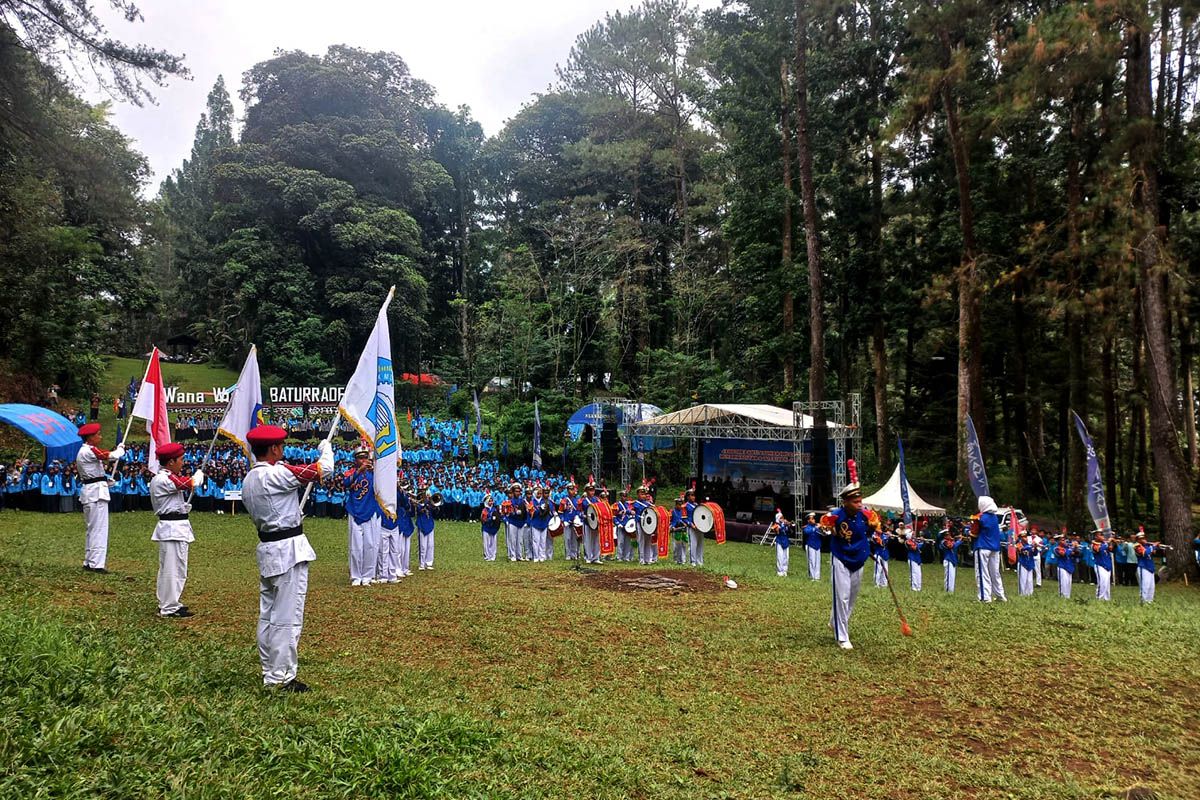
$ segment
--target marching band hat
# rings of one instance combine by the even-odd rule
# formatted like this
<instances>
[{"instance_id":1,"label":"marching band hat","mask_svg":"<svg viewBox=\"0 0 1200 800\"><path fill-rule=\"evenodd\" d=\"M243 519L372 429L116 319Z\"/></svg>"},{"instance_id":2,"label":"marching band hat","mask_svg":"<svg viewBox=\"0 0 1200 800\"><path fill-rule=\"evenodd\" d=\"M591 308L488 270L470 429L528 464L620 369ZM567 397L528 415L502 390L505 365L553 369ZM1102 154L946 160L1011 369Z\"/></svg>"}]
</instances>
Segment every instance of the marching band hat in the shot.
<instances>
[{"instance_id":1,"label":"marching band hat","mask_svg":"<svg viewBox=\"0 0 1200 800\"><path fill-rule=\"evenodd\" d=\"M1136 534L1136 538L1142 539L1146 538L1146 534L1145 534L1144 530L1138 530L1140 531Z\"/></svg>"},{"instance_id":2,"label":"marching band hat","mask_svg":"<svg viewBox=\"0 0 1200 800\"><path fill-rule=\"evenodd\" d=\"M357 447L352 455L356 458L362 457L367 458L371 457L370 451L366 446Z\"/></svg>"},{"instance_id":3,"label":"marching band hat","mask_svg":"<svg viewBox=\"0 0 1200 800\"><path fill-rule=\"evenodd\" d=\"M280 427L272 425L259 425L250 430L246 436L248 443L252 445L268 446L281 443L287 439L287 431Z\"/></svg>"},{"instance_id":4,"label":"marching band hat","mask_svg":"<svg viewBox=\"0 0 1200 800\"><path fill-rule=\"evenodd\" d=\"M815 520L816 518L816 514L817 513L809 511L805 516L805 520L811 519Z\"/></svg>"},{"instance_id":5,"label":"marching band hat","mask_svg":"<svg viewBox=\"0 0 1200 800\"><path fill-rule=\"evenodd\" d=\"M838 496L843 499L849 499L862 496L862 490L860 484L857 482L853 482L846 485Z\"/></svg>"},{"instance_id":6,"label":"marching band hat","mask_svg":"<svg viewBox=\"0 0 1200 800\"><path fill-rule=\"evenodd\" d=\"M97 422L90 422L78 428L77 432L81 439L85 439L90 436L101 432L101 425Z\"/></svg>"},{"instance_id":7,"label":"marching band hat","mask_svg":"<svg viewBox=\"0 0 1200 800\"><path fill-rule=\"evenodd\" d=\"M157 446L156 453L158 459L162 464L184 454L184 448L182 444L171 442L158 447Z\"/></svg>"}]
</instances>

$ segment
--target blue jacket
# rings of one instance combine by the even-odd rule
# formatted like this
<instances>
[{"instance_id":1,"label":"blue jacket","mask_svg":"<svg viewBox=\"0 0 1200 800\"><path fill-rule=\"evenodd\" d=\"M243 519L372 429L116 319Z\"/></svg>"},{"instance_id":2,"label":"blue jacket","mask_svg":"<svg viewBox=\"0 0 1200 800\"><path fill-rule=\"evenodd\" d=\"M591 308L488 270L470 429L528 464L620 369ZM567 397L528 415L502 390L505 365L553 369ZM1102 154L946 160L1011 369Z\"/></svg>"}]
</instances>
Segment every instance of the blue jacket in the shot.
<instances>
[{"instance_id":1,"label":"blue jacket","mask_svg":"<svg viewBox=\"0 0 1200 800\"><path fill-rule=\"evenodd\" d=\"M845 509L840 507L831 512L835 519L834 532L830 538L832 555L840 561L851 571L859 570L870 555L869 530L865 514L861 510L852 516ZM848 542L841 533L841 526L844 522L852 533Z\"/></svg>"}]
</instances>

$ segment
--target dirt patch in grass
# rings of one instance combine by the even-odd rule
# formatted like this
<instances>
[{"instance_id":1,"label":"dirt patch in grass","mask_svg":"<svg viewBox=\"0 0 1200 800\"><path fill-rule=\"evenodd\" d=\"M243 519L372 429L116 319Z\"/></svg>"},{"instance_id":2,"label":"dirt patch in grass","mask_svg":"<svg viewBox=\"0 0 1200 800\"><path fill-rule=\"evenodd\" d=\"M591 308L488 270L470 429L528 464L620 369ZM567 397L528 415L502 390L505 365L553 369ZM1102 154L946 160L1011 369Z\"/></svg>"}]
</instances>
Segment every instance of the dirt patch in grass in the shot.
<instances>
[{"instance_id":1,"label":"dirt patch in grass","mask_svg":"<svg viewBox=\"0 0 1200 800\"><path fill-rule=\"evenodd\" d=\"M619 592L638 592L643 591L664 592L672 594L689 593L709 593L725 590L722 580L716 576L694 571L649 572L637 570L623 570L619 571L606 571L585 575L584 585L598 589Z\"/></svg>"}]
</instances>

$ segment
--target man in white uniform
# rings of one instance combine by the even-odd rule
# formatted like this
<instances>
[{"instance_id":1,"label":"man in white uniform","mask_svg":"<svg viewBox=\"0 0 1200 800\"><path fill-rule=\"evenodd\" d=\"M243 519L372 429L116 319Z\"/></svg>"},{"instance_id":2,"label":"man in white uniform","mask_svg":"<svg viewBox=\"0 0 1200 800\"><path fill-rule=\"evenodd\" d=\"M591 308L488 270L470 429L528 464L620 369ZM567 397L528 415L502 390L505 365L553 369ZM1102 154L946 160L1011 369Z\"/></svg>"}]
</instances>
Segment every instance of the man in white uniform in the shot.
<instances>
[{"instance_id":1,"label":"man in white uniform","mask_svg":"<svg viewBox=\"0 0 1200 800\"><path fill-rule=\"evenodd\" d=\"M151 480L149 487L151 503L158 520L151 540L159 545L159 568L156 588L160 617L190 618L194 614L179 602L187 580L189 545L194 539L189 517L191 506L186 500L186 492L203 484L205 479L203 471L198 469L190 478L182 475L184 448L180 443L169 443L157 448L156 455L162 467Z\"/></svg>"},{"instance_id":2,"label":"man in white uniform","mask_svg":"<svg viewBox=\"0 0 1200 800\"><path fill-rule=\"evenodd\" d=\"M107 462L120 460L125 452L123 443L110 452L99 448L101 439L99 423L87 423L77 430L83 443L76 457L76 468L80 483L80 496L86 527L84 570L107 575L106 564L109 520L108 515L108 505L110 498L106 468Z\"/></svg>"},{"instance_id":3,"label":"man in white uniform","mask_svg":"<svg viewBox=\"0 0 1200 800\"><path fill-rule=\"evenodd\" d=\"M318 444L319 458L315 464L296 466L281 463L286 430L275 426L259 425L246 435L256 461L243 484L243 502L258 532L259 540L256 555L260 576L260 611L257 636L264 686L295 692L307 692L309 687L298 680L298 643L302 629L308 578L308 564L317 557L303 531L299 495L301 487L331 473L334 466L332 446L324 439Z\"/></svg>"}]
</instances>

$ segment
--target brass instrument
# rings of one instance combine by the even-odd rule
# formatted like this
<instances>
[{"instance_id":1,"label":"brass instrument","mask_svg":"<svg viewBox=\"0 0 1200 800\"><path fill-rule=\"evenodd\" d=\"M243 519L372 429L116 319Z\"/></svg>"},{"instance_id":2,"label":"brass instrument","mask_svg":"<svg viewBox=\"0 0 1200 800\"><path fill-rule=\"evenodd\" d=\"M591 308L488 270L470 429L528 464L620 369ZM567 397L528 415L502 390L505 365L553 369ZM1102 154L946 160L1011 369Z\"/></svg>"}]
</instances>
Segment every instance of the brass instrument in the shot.
<instances>
[{"instance_id":1,"label":"brass instrument","mask_svg":"<svg viewBox=\"0 0 1200 800\"><path fill-rule=\"evenodd\" d=\"M429 500L433 508L440 508L443 504L443 495L439 492L435 492L429 495Z\"/></svg>"}]
</instances>

